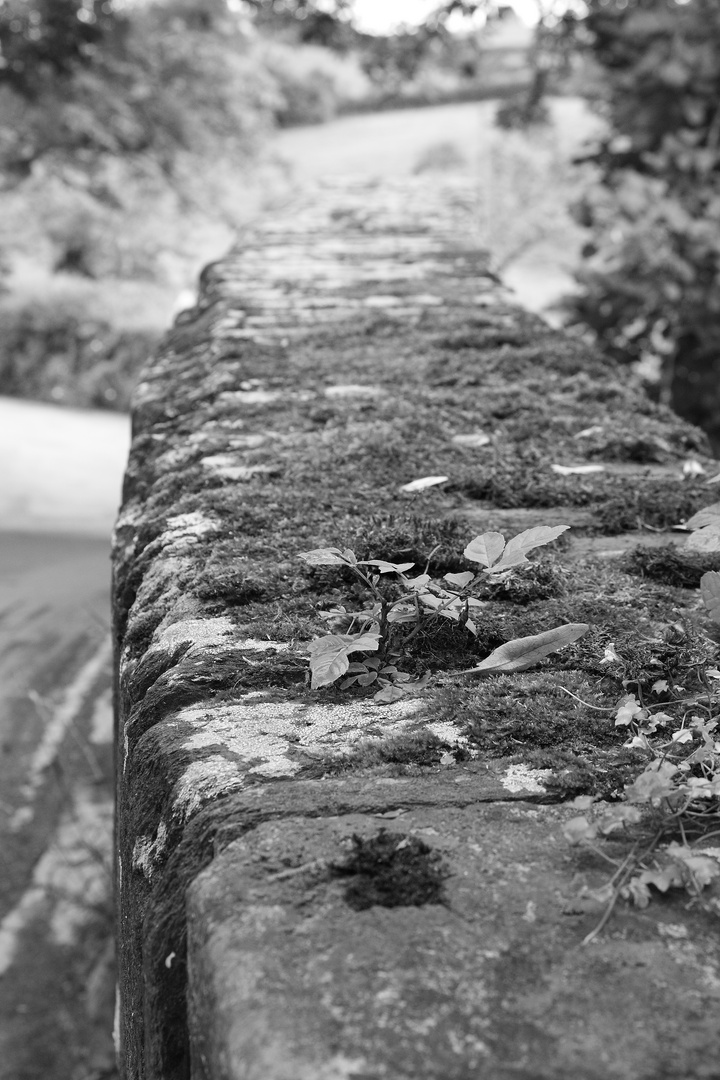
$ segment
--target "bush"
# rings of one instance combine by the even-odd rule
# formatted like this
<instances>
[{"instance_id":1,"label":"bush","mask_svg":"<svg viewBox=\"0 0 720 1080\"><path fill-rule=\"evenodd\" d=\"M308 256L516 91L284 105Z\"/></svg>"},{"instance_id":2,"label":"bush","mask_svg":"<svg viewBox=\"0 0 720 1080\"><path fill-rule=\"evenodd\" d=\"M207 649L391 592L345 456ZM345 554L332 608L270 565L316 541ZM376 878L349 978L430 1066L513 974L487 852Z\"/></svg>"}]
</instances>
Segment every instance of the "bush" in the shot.
<instances>
[{"instance_id":1,"label":"bush","mask_svg":"<svg viewBox=\"0 0 720 1080\"><path fill-rule=\"evenodd\" d=\"M703 426L720 450L720 137L720 9L715 0L591 0L584 25L593 53L605 72L606 88L602 108L609 120L611 131L592 157L600 172L575 209L578 220L592 231L584 265L577 277L584 292L569 303L570 321L590 327L599 343L620 360L653 362L662 372L660 394L688 419Z\"/></svg>"},{"instance_id":2,"label":"bush","mask_svg":"<svg viewBox=\"0 0 720 1080\"><path fill-rule=\"evenodd\" d=\"M551 120L550 112L547 103L543 100L531 100L526 92L510 96L498 107L495 118L496 125L503 130L526 130L527 128L548 125Z\"/></svg>"},{"instance_id":3,"label":"bush","mask_svg":"<svg viewBox=\"0 0 720 1080\"><path fill-rule=\"evenodd\" d=\"M127 410L138 372L157 342L159 336L146 330L119 330L103 319L85 317L67 308L66 302L44 303L37 301L16 306L0 305L0 381L4 394L76 406Z\"/></svg>"},{"instance_id":4,"label":"bush","mask_svg":"<svg viewBox=\"0 0 720 1080\"><path fill-rule=\"evenodd\" d=\"M321 46L313 45L289 45L278 42L260 42L252 54L254 58L271 79L276 93L276 99L272 109L275 122L281 127L325 122L345 108L366 100L371 90L370 82L357 61L349 56L342 57Z\"/></svg>"}]
</instances>

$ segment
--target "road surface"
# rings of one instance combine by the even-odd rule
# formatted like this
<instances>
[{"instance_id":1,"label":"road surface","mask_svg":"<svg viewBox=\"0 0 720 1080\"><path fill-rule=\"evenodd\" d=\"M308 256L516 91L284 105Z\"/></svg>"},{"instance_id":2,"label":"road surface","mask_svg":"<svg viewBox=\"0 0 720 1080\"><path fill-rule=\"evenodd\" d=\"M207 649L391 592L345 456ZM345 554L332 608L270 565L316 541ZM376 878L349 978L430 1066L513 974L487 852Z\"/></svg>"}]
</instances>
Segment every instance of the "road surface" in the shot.
<instances>
[{"instance_id":1,"label":"road surface","mask_svg":"<svg viewBox=\"0 0 720 1080\"><path fill-rule=\"evenodd\" d=\"M0 1080L111 1080L115 1075L111 1030L114 988L112 940L112 730L109 613L109 541L129 439L128 418L102 413L85 413L0 398L0 707Z\"/></svg>"}]
</instances>

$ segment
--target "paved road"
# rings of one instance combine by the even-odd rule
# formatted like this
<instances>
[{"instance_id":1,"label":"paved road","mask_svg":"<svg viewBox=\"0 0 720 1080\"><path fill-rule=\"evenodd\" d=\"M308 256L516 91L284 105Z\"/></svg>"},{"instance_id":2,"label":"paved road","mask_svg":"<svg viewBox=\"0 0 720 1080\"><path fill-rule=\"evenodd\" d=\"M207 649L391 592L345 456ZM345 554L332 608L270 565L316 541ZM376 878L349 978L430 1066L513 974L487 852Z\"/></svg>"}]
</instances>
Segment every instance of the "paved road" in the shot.
<instances>
[{"instance_id":1,"label":"paved road","mask_svg":"<svg viewBox=\"0 0 720 1080\"><path fill-rule=\"evenodd\" d=\"M128 438L127 419L104 414L80 413L0 399L0 668L0 1080L108 1080L115 1076L111 1031L114 990L112 939L112 728L109 617L109 535L117 503Z\"/></svg>"}]
</instances>

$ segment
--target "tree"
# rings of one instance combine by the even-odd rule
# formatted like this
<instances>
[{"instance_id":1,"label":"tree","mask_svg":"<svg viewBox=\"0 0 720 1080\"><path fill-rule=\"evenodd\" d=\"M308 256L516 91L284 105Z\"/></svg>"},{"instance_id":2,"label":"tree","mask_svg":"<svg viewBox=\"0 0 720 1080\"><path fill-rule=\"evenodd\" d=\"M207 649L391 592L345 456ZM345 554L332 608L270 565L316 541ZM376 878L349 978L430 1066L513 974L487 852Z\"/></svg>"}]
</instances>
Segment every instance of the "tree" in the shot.
<instances>
[{"instance_id":1,"label":"tree","mask_svg":"<svg viewBox=\"0 0 720 1080\"><path fill-rule=\"evenodd\" d=\"M583 292L571 305L571 319L590 327L604 348L621 360L654 360L662 370L662 396L684 416L704 426L720 450L720 5L714 0L589 0L587 16L578 27L580 38L602 68L605 89L599 106L608 121L609 132L591 156L599 175L577 207L578 219L592 231L579 279Z\"/></svg>"}]
</instances>

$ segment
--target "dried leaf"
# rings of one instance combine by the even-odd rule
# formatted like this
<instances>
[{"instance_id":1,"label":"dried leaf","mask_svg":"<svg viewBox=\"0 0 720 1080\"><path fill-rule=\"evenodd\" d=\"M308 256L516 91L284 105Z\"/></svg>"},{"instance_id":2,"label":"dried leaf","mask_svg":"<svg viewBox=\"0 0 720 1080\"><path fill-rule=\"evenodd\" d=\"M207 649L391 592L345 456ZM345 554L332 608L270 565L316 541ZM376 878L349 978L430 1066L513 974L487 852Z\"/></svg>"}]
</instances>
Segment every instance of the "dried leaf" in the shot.
<instances>
[{"instance_id":1,"label":"dried leaf","mask_svg":"<svg viewBox=\"0 0 720 1080\"><path fill-rule=\"evenodd\" d=\"M695 530L711 524L720 523L720 502L716 502L702 509L688 519L684 524L687 529Z\"/></svg>"},{"instance_id":2,"label":"dried leaf","mask_svg":"<svg viewBox=\"0 0 720 1080\"><path fill-rule=\"evenodd\" d=\"M310 665L312 675L311 688L316 689L334 682L349 670L348 654L358 651L376 651L379 646L379 632L368 632L360 635L327 635L312 642L309 647Z\"/></svg>"},{"instance_id":3,"label":"dried leaf","mask_svg":"<svg viewBox=\"0 0 720 1080\"><path fill-rule=\"evenodd\" d=\"M469 434L457 434L452 437L452 442L458 445L465 446L471 448L479 448L489 444L491 440L489 436L482 433L473 433Z\"/></svg>"},{"instance_id":4,"label":"dried leaf","mask_svg":"<svg viewBox=\"0 0 720 1080\"><path fill-rule=\"evenodd\" d=\"M578 816L567 821L562 829L563 834L570 844L574 846L586 841L594 840L598 835L597 827L593 824L584 816Z\"/></svg>"},{"instance_id":5,"label":"dried leaf","mask_svg":"<svg viewBox=\"0 0 720 1080\"><path fill-rule=\"evenodd\" d=\"M398 700L404 697L404 692L399 686L391 685L387 685L373 696L373 700L378 704L389 704Z\"/></svg>"},{"instance_id":6,"label":"dried leaf","mask_svg":"<svg viewBox=\"0 0 720 1080\"><path fill-rule=\"evenodd\" d=\"M505 547L505 540L502 534L495 532L488 532L476 537L468 544L463 553L467 559L479 563L485 567L490 567L501 555Z\"/></svg>"},{"instance_id":7,"label":"dried leaf","mask_svg":"<svg viewBox=\"0 0 720 1080\"><path fill-rule=\"evenodd\" d=\"M677 843L671 843L667 849L668 855L685 866L689 870L696 882L701 888L708 884L715 878L720 876L720 861L700 849L693 849Z\"/></svg>"},{"instance_id":8,"label":"dried leaf","mask_svg":"<svg viewBox=\"0 0 720 1080\"><path fill-rule=\"evenodd\" d=\"M593 425L584 429L583 429L575 434L574 438L578 439L592 436L596 434L601 434L604 429L602 425Z\"/></svg>"},{"instance_id":9,"label":"dried leaf","mask_svg":"<svg viewBox=\"0 0 720 1080\"><path fill-rule=\"evenodd\" d=\"M661 870L645 870L639 875L637 879L640 883L648 885L651 884L660 891L664 893L672 886L678 886L682 885L682 877L677 867L668 867Z\"/></svg>"},{"instance_id":10,"label":"dried leaf","mask_svg":"<svg viewBox=\"0 0 720 1080\"><path fill-rule=\"evenodd\" d=\"M429 487L437 485L445 482L450 478L447 476L428 476L413 481L401 486L400 491L413 492L423 490Z\"/></svg>"},{"instance_id":11,"label":"dried leaf","mask_svg":"<svg viewBox=\"0 0 720 1080\"><path fill-rule=\"evenodd\" d=\"M691 534L685 546L686 550L698 551L711 553L714 552L720 552L720 519L716 523L706 525Z\"/></svg>"},{"instance_id":12,"label":"dried leaf","mask_svg":"<svg viewBox=\"0 0 720 1080\"><path fill-rule=\"evenodd\" d=\"M354 562L346 557L346 553L334 548L321 548L302 553L297 556L310 565L352 565Z\"/></svg>"},{"instance_id":13,"label":"dried leaf","mask_svg":"<svg viewBox=\"0 0 720 1080\"><path fill-rule=\"evenodd\" d=\"M596 473L605 471L605 466L598 464L589 464L574 466L565 466L558 464L553 464L549 467L556 473L563 476L577 474L585 474Z\"/></svg>"},{"instance_id":14,"label":"dried leaf","mask_svg":"<svg viewBox=\"0 0 720 1080\"><path fill-rule=\"evenodd\" d=\"M702 599L710 615L711 619L715 622L720 623L720 572L716 571L711 571L702 575L700 582L700 588Z\"/></svg>"},{"instance_id":15,"label":"dried leaf","mask_svg":"<svg viewBox=\"0 0 720 1080\"><path fill-rule=\"evenodd\" d=\"M476 667L452 674L454 675L471 674L491 674L524 670L532 666L546 656L565 647L577 640L589 630L589 624L565 624L561 626L539 634L514 640L506 643L495 650Z\"/></svg>"}]
</instances>

